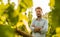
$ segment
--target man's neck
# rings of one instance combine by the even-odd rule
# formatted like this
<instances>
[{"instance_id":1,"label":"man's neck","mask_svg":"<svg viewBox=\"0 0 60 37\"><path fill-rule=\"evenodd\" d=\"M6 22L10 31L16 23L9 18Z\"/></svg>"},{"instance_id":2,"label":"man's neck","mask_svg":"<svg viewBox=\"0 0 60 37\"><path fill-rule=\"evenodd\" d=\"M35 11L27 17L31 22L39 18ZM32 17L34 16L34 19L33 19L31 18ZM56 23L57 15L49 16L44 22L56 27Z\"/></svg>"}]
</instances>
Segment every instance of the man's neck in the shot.
<instances>
[{"instance_id":1,"label":"man's neck","mask_svg":"<svg viewBox=\"0 0 60 37\"><path fill-rule=\"evenodd\" d=\"M42 17L37 17L38 22L41 18Z\"/></svg>"}]
</instances>

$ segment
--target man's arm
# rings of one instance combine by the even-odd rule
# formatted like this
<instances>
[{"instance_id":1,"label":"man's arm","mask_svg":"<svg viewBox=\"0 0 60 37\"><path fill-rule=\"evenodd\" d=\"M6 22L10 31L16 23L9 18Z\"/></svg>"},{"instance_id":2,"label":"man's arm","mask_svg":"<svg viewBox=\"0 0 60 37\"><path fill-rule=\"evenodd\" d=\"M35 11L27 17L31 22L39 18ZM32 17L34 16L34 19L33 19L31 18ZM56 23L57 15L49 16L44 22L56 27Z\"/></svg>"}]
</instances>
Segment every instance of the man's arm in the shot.
<instances>
[{"instance_id":1,"label":"man's arm","mask_svg":"<svg viewBox=\"0 0 60 37\"><path fill-rule=\"evenodd\" d=\"M33 30L31 31L38 32L40 31L40 28L33 25L32 25L31 29Z\"/></svg>"},{"instance_id":2,"label":"man's arm","mask_svg":"<svg viewBox=\"0 0 60 37\"><path fill-rule=\"evenodd\" d=\"M36 20L33 20L30 26L31 30L34 32L36 30L35 21Z\"/></svg>"},{"instance_id":3,"label":"man's arm","mask_svg":"<svg viewBox=\"0 0 60 37\"><path fill-rule=\"evenodd\" d=\"M32 24L30 25L31 31L34 31L34 25Z\"/></svg>"},{"instance_id":4,"label":"man's arm","mask_svg":"<svg viewBox=\"0 0 60 37\"><path fill-rule=\"evenodd\" d=\"M44 25L41 29L40 27L40 32L42 33L46 33L48 30L48 23L45 19Z\"/></svg>"}]
</instances>

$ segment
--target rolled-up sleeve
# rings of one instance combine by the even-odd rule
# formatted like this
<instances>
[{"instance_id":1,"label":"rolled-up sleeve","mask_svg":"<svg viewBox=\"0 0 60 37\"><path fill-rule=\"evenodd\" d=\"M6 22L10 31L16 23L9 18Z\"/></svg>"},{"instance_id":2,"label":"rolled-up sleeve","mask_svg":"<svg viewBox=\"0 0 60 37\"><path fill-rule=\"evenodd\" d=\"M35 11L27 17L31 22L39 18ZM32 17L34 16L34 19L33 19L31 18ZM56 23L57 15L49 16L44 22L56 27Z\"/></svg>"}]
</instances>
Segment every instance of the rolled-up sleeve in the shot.
<instances>
[{"instance_id":1,"label":"rolled-up sleeve","mask_svg":"<svg viewBox=\"0 0 60 37\"><path fill-rule=\"evenodd\" d=\"M44 24L43 28L39 31L42 33L46 33L48 30L48 21L46 20L45 19Z\"/></svg>"}]
</instances>

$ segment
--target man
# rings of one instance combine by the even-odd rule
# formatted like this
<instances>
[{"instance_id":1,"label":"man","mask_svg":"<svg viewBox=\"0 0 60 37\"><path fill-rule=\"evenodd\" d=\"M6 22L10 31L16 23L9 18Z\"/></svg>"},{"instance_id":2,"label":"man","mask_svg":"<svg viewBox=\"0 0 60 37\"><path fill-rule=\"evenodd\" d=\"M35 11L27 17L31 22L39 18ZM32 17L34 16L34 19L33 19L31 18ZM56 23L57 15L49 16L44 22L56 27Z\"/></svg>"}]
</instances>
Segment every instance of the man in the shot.
<instances>
[{"instance_id":1,"label":"man","mask_svg":"<svg viewBox=\"0 0 60 37\"><path fill-rule=\"evenodd\" d=\"M42 9L39 7L38 7L35 9L37 17L32 23L30 27L32 31L32 36L35 37L47 37L45 36L47 31L48 31L48 24L47 20L43 19L42 16Z\"/></svg>"}]
</instances>

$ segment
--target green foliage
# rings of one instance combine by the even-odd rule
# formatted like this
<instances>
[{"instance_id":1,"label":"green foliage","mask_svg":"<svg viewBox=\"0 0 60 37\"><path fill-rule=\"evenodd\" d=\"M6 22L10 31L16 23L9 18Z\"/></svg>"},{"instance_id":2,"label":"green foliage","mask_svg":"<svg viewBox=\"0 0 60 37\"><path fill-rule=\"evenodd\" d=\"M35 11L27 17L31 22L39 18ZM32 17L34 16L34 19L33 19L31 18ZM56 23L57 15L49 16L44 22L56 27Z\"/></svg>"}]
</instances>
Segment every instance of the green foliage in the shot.
<instances>
[{"instance_id":1,"label":"green foliage","mask_svg":"<svg viewBox=\"0 0 60 37\"><path fill-rule=\"evenodd\" d=\"M29 11L28 16L29 22L28 20L29 27L31 25L32 19L32 11Z\"/></svg>"},{"instance_id":2,"label":"green foliage","mask_svg":"<svg viewBox=\"0 0 60 37\"><path fill-rule=\"evenodd\" d=\"M59 23L60 21L60 5L57 3L60 3L59 1L60 1L60 0L56 0L55 1L55 5L53 10L52 8L52 10L49 14L50 17L51 15L50 20L51 18L51 24L52 22L53 26L58 27L59 26L60 27Z\"/></svg>"},{"instance_id":3,"label":"green foliage","mask_svg":"<svg viewBox=\"0 0 60 37\"><path fill-rule=\"evenodd\" d=\"M7 20L8 18L10 23L11 22L12 25L15 25L16 24L18 20L18 16L14 17L13 13L14 15L14 4L9 4L8 8L5 9L5 14L9 15L8 16Z\"/></svg>"},{"instance_id":4,"label":"green foliage","mask_svg":"<svg viewBox=\"0 0 60 37\"><path fill-rule=\"evenodd\" d=\"M23 25L24 23L23 23L23 18L26 21L27 19L26 20L27 16L22 14L24 12L27 10L27 8L30 8L32 6L32 0L26 0L26 1L24 0L18 1L20 2L18 8L16 10L14 9L15 4L13 3L11 5L10 0L8 0L8 3L5 6L2 0L0 0L1 1L1 5L0 5L0 37L15 37L15 35L16 33L15 33L15 29L14 28L11 28L15 26L16 27L17 25L22 24L22 26L19 26L19 27L22 31L24 31L24 32L28 32L25 25ZM23 15L23 17L19 15ZM27 1L29 1L29 2L27 2ZM28 5L27 3L29 3ZM18 19L21 19L21 20ZM19 24L16 23L19 23ZM22 22L21 21L22 20ZM26 2L27 2L27 3ZM23 23L23 24L22 24ZM17 25L16 24L17 24Z\"/></svg>"},{"instance_id":5,"label":"green foliage","mask_svg":"<svg viewBox=\"0 0 60 37\"><path fill-rule=\"evenodd\" d=\"M0 37L15 37L15 30L10 27L11 26L4 25L0 25Z\"/></svg>"},{"instance_id":6,"label":"green foliage","mask_svg":"<svg viewBox=\"0 0 60 37\"><path fill-rule=\"evenodd\" d=\"M48 18L49 19L49 24L51 25L49 27L52 26L52 27L50 28L51 30L49 30L49 34L51 34L50 36L52 37L52 35L56 34L56 29L57 27L60 27L60 5L59 4L60 2L59 2L60 0L54 0L54 1L52 0L55 4L53 5L54 9L52 9L52 7L51 8L52 11L48 14L49 17ZM52 4L52 2L49 3ZM51 5L50 6L51 6Z\"/></svg>"},{"instance_id":7,"label":"green foliage","mask_svg":"<svg viewBox=\"0 0 60 37\"><path fill-rule=\"evenodd\" d=\"M19 9L20 7L19 11L21 12L25 12L27 8L28 8L32 7L33 3L32 5L32 0L20 0L19 5Z\"/></svg>"}]
</instances>

